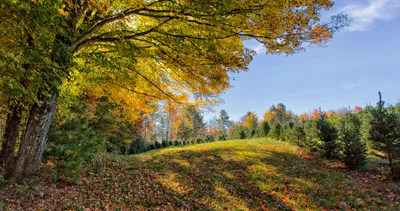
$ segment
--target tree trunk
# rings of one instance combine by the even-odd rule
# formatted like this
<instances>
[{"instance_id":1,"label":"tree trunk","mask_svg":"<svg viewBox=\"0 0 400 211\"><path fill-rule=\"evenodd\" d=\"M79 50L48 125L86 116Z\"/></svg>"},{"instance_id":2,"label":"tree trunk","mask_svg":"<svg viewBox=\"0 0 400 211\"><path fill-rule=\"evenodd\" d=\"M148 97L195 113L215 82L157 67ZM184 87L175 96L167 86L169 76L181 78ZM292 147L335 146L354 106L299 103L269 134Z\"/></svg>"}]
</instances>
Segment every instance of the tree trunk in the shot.
<instances>
[{"instance_id":1,"label":"tree trunk","mask_svg":"<svg viewBox=\"0 0 400 211\"><path fill-rule=\"evenodd\" d=\"M17 159L15 163L15 167L12 172L11 176L11 180L17 182L21 181L25 177L30 176L36 173L39 169L42 156L47 140L47 136L54 114L56 110L57 94L53 94L49 99L44 100L41 105L34 104L30 112L28 121L22 139L21 145L19 150Z\"/></svg>"},{"instance_id":2,"label":"tree trunk","mask_svg":"<svg viewBox=\"0 0 400 211\"><path fill-rule=\"evenodd\" d=\"M6 126L4 133L2 147L0 154L0 166L3 167L8 173L8 170L14 166L14 153L19 134L19 126L21 122L21 108L18 106L10 106L10 111L12 112L7 115Z\"/></svg>"}]
</instances>

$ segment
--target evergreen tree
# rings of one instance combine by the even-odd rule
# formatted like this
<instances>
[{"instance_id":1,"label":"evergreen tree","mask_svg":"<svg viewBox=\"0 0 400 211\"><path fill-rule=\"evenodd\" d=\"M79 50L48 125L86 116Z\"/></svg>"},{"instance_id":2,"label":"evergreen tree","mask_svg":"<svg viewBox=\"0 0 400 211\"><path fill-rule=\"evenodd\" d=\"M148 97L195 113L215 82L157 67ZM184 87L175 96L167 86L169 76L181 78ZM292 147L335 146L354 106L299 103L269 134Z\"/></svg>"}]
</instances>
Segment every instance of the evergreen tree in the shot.
<instances>
[{"instance_id":1,"label":"evergreen tree","mask_svg":"<svg viewBox=\"0 0 400 211\"><path fill-rule=\"evenodd\" d=\"M229 119L230 118L228 114L225 110L221 110L220 113L218 120L217 118L218 125L219 125L224 136L226 137L227 133L227 129L229 126L231 122Z\"/></svg>"},{"instance_id":2,"label":"evergreen tree","mask_svg":"<svg viewBox=\"0 0 400 211\"><path fill-rule=\"evenodd\" d=\"M238 127L238 133L239 139L246 139L246 128L241 125Z\"/></svg>"},{"instance_id":3,"label":"evergreen tree","mask_svg":"<svg viewBox=\"0 0 400 211\"><path fill-rule=\"evenodd\" d=\"M375 149L385 153L388 160L392 175L393 179L396 181L400 181L400 134L399 119L400 117L393 112L389 112L389 110L383 106L386 102L382 101L381 93L379 91L379 101L376 108L372 112L372 117L370 131L370 138L373 142L373 146Z\"/></svg>"},{"instance_id":4,"label":"evergreen tree","mask_svg":"<svg viewBox=\"0 0 400 211\"><path fill-rule=\"evenodd\" d=\"M305 147L305 143L304 143L306 139L306 134L302 125L298 124L296 124L295 126L294 124L293 131L294 140L293 141L298 145L302 147Z\"/></svg>"},{"instance_id":5,"label":"evergreen tree","mask_svg":"<svg viewBox=\"0 0 400 211\"><path fill-rule=\"evenodd\" d=\"M268 122L266 121L264 121L261 123L262 131L263 136L268 136L269 132L270 132L271 128Z\"/></svg>"},{"instance_id":6,"label":"evergreen tree","mask_svg":"<svg viewBox=\"0 0 400 211\"><path fill-rule=\"evenodd\" d=\"M321 148L324 154L324 156L328 159L332 159L337 158L340 146L337 141L337 130L332 123L329 122L325 113L320 110L319 114L319 118L317 119L316 124L318 131L318 138L322 141L322 145Z\"/></svg>"},{"instance_id":7,"label":"evergreen tree","mask_svg":"<svg viewBox=\"0 0 400 211\"><path fill-rule=\"evenodd\" d=\"M348 112L341 120L339 124L339 133L338 137L342 144L342 153L341 151L342 156L341 158L344 163L351 169L356 169L360 167L366 163L367 146L365 142L361 138L360 130L362 122L359 117L355 114Z\"/></svg>"},{"instance_id":8,"label":"evergreen tree","mask_svg":"<svg viewBox=\"0 0 400 211\"><path fill-rule=\"evenodd\" d=\"M312 151L317 151L318 149L319 141L319 137L318 135L319 131L316 125L316 121L308 120L304 121L303 121L302 125L305 133L306 135L306 137L304 141L304 146Z\"/></svg>"},{"instance_id":9,"label":"evergreen tree","mask_svg":"<svg viewBox=\"0 0 400 211\"><path fill-rule=\"evenodd\" d=\"M277 123L273 125L272 132L272 137L276 138L276 139L280 140L282 135L282 129L283 129L281 124L279 123Z\"/></svg>"}]
</instances>

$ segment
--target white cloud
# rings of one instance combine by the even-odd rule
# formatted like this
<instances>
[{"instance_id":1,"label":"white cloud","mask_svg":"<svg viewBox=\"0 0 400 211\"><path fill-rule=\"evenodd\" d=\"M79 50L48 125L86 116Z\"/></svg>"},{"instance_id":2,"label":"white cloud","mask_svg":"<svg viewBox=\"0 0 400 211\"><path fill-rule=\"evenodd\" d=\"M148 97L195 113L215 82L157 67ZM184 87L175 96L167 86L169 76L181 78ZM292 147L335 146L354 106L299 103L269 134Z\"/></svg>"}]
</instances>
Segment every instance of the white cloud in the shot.
<instances>
[{"instance_id":1,"label":"white cloud","mask_svg":"<svg viewBox=\"0 0 400 211\"><path fill-rule=\"evenodd\" d=\"M393 20L395 18L400 14L400 0L369 0L363 4L350 4L346 6L340 11L349 15L353 20L348 30L351 31L366 31L370 29L373 24L377 21Z\"/></svg>"},{"instance_id":2,"label":"white cloud","mask_svg":"<svg viewBox=\"0 0 400 211\"><path fill-rule=\"evenodd\" d=\"M262 43L258 43L255 45L250 45L248 48L255 51L257 54L264 53L265 53L266 50L264 45Z\"/></svg>"},{"instance_id":3,"label":"white cloud","mask_svg":"<svg viewBox=\"0 0 400 211\"><path fill-rule=\"evenodd\" d=\"M352 83L344 84L343 87L347 89L353 89L358 87L364 84L365 83L360 82L362 83Z\"/></svg>"}]
</instances>

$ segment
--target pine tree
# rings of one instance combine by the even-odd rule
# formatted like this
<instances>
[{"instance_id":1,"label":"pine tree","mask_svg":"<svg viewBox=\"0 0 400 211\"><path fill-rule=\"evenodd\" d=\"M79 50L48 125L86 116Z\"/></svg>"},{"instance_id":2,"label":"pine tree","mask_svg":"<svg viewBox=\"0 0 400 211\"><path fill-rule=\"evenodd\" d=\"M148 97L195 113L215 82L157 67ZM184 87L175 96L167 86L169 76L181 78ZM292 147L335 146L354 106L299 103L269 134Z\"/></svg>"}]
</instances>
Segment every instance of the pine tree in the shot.
<instances>
[{"instance_id":1,"label":"pine tree","mask_svg":"<svg viewBox=\"0 0 400 211\"><path fill-rule=\"evenodd\" d=\"M372 117L370 131L370 138L373 142L373 147L377 150L381 151L385 153L388 160L391 171L392 176L395 181L400 181L400 134L399 119L400 117L393 112L389 112L389 110L383 106L386 102L382 101L381 93L379 91L379 101L376 108L372 110Z\"/></svg>"},{"instance_id":2,"label":"pine tree","mask_svg":"<svg viewBox=\"0 0 400 211\"><path fill-rule=\"evenodd\" d=\"M293 133L295 140L294 140L296 144L302 147L304 147L306 146L304 142L305 142L306 138L306 134L302 125L298 124L295 124L293 128Z\"/></svg>"},{"instance_id":3,"label":"pine tree","mask_svg":"<svg viewBox=\"0 0 400 211\"><path fill-rule=\"evenodd\" d=\"M361 138L360 130L362 122L359 117L355 114L348 112L341 120L339 124L339 139L342 144L342 149L341 153L342 155L341 160L351 169L356 169L360 167L366 163L367 146L365 142Z\"/></svg>"},{"instance_id":4,"label":"pine tree","mask_svg":"<svg viewBox=\"0 0 400 211\"><path fill-rule=\"evenodd\" d=\"M230 122L229 118L230 118L228 114L225 110L221 110L220 113L219 118L217 120L218 123L224 136L226 137L227 133L227 129L229 126L231 122Z\"/></svg>"},{"instance_id":5,"label":"pine tree","mask_svg":"<svg viewBox=\"0 0 400 211\"><path fill-rule=\"evenodd\" d=\"M280 140L282 135L282 125L279 123L277 123L273 125L272 132L272 136L277 139Z\"/></svg>"},{"instance_id":6,"label":"pine tree","mask_svg":"<svg viewBox=\"0 0 400 211\"><path fill-rule=\"evenodd\" d=\"M263 121L261 124L262 128L262 132L264 136L268 136L269 132L270 132L271 128L268 122L267 121Z\"/></svg>"},{"instance_id":7,"label":"pine tree","mask_svg":"<svg viewBox=\"0 0 400 211\"><path fill-rule=\"evenodd\" d=\"M334 125L329 122L325 113L320 110L319 113L319 117L316 121L316 125L318 130L318 137L323 143L321 147L321 149L324 153L324 157L328 159L332 159L337 158L338 152L340 147L336 139L337 139L337 130L334 126Z\"/></svg>"}]
</instances>

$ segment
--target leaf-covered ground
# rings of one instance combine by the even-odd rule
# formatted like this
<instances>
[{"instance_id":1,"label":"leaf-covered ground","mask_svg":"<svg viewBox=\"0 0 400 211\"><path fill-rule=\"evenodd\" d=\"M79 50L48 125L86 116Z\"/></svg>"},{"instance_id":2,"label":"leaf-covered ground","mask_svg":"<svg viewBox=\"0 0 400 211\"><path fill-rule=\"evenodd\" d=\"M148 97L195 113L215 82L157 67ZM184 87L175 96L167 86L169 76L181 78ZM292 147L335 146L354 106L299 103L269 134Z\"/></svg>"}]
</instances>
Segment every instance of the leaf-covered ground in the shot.
<instances>
[{"instance_id":1,"label":"leaf-covered ground","mask_svg":"<svg viewBox=\"0 0 400 211\"><path fill-rule=\"evenodd\" d=\"M15 185L0 188L0 210L162 210L400 210L400 185L392 183L381 173L347 171L339 162L330 162L318 159L287 143L266 139L250 140L218 142L184 147L169 148L150 152L141 155L125 156L101 155L94 161L91 168L78 185L61 188L44 181L33 184Z\"/></svg>"}]
</instances>

